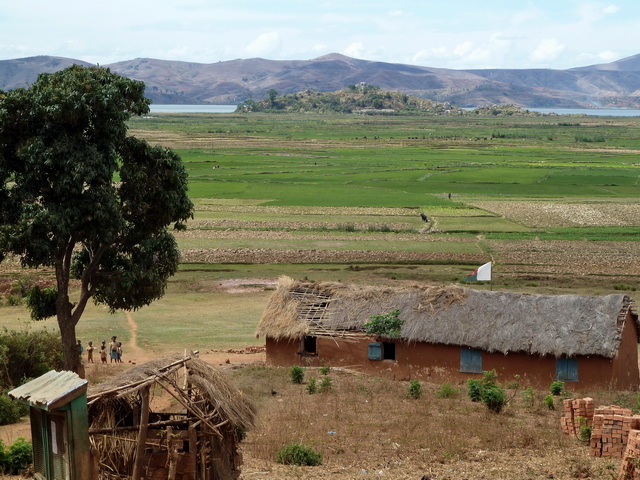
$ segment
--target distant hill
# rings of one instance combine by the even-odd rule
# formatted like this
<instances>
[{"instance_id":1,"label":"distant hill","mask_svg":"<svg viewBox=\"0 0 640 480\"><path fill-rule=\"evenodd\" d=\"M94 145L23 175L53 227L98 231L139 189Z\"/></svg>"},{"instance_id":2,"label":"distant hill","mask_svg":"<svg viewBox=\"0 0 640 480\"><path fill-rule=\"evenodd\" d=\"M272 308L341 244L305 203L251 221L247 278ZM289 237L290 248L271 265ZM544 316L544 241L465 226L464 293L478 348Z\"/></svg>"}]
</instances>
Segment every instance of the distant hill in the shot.
<instances>
[{"instance_id":1,"label":"distant hill","mask_svg":"<svg viewBox=\"0 0 640 480\"><path fill-rule=\"evenodd\" d=\"M92 65L90 63L61 57L47 56L36 56L24 58L0 61L0 90L5 90L26 87L35 81L39 73L52 73L63 69L75 64L86 66Z\"/></svg>"},{"instance_id":2,"label":"distant hill","mask_svg":"<svg viewBox=\"0 0 640 480\"><path fill-rule=\"evenodd\" d=\"M640 108L640 54L611 63L561 70L539 69L500 69L462 70L442 69L355 59L338 54L330 54L310 60L275 61L257 58L236 60L207 64L142 58L105 65L118 74L146 82L146 94L157 104L236 104L252 99L257 101L267 98L270 90L276 90L279 95L292 94L309 90L317 92L334 92L362 82L378 86L383 90L397 92L438 102L448 102L459 107L473 107L500 104L512 104L527 107L615 107ZM34 81L38 73L55 71L76 63L88 66L87 62L56 57L39 56L29 58L0 61L0 89L6 90L23 86Z\"/></svg>"}]
</instances>

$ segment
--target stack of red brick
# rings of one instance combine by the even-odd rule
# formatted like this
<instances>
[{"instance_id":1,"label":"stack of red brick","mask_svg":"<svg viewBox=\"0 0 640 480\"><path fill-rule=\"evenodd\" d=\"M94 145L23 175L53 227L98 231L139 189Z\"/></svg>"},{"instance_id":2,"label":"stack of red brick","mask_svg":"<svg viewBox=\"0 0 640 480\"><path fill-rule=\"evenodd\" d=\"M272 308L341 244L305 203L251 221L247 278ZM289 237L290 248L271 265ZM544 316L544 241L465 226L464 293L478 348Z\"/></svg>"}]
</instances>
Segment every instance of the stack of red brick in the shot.
<instances>
[{"instance_id":1,"label":"stack of red brick","mask_svg":"<svg viewBox=\"0 0 640 480\"><path fill-rule=\"evenodd\" d=\"M591 455L599 457L615 457L622 458L626 448L629 432L634 429L640 429L640 415L632 415L632 410L613 405L595 408L592 398L563 401L563 416L561 420L562 431L567 434L580 436L582 425L592 428L590 441Z\"/></svg>"},{"instance_id":2,"label":"stack of red brick","mask_svg":"<svg viewBox=\"0 0 640 480\"><path fill-rule=\"evenodd\" d=\"M586 397L587 398L573 400L569 399L563 401L563 416L561 419L561 425L563 433L571 435L580 435L581 427L584 426L592 427L595 410L594 402L592 398Z\"/></svg>"},{"instance_id":3,"label":"stack of red brick","mask_svg":"<svg viewBox=\"0 0 640 480\"><path fill-rule=\"evenodd\" d=\"M595 456L605 456L618 457L622 458L628 441L629 433L631 430L640 428L640 416L632 414L631 410L614 406L605 406L595 410L593 429L591 437L591 454Z\"/></svg>"},{"instance_id":4,"label":"stack of red brick","mask_svg":"<svg viewBox=\"0 0 640 480\"><path fill-rule=\"evenodd\" d=\"M640 469L638 464L638 460L640 457L640 430L630 430L628 437L627 446L623 458L619 478L627 480L640 480Z\"/></svg>"}]
</instances>

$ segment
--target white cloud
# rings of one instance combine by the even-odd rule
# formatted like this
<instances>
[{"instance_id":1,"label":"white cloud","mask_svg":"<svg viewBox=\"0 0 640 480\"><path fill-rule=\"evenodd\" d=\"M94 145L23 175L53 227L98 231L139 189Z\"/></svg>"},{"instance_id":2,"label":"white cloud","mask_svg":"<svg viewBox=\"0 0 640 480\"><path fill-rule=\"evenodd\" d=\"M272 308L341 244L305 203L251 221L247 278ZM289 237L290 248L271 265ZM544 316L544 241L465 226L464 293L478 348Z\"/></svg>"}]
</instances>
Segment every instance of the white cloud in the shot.
<instances>
[{"instance_id":1,"label":"white cloud","mask_svg":"<svg viewBox=\"0 0 640 480\"><path fill-rule=\"evenodd\" d=\"M597 58L605 62L612 62L620 59L621 57L618 53L608 50L607 50L597 54Z\"/></svg>"},{"instance_id":2,"label":"white cloud","mask_svg":"<svg viewBox=\"0 0 640 480\"><path fill-rule=\"evenodd\" d=\"M273 32L265 33L260 35L255 39L251 43L245 47L245 51L252 55L264 55L273 52L278 46L280 42L280 37L279 32L275 31Z\"/></svg>"},{"instance_id":3,"label":"white cloud","mask_svg":"<svg viewBox=\"0 0 640 480\"><path fill-rule=\"evenodd\" d=\"M469 41L466 41L460 44L459 44L454 48L453 53L458 56L465 56L469 54L472 50L473 48L473 43Z\"/></svg>"},{"instance_id":4,"label":"white cloud","mask_svg":"<svg viewBox=\"0 0 640 480\"><path fill-rule=\"evenodd\" d=\"M555 39L543 39L533 51L530 56L532 61L537 62L548 62L557 59L560 54L565 50L566 46L560 43Z\"/></svg>"},{"instance_id":5,"label":"white cloud","mask_svg":"<svg viewBox=\"0 0 640 480\"><path fill-rule=\"evenodd\" d=\"M356 42L352 43L344 49L343 53L348 56L358 58L361 56L364 50L364 46L362 42Z\"/></svg>"},{"instance_id":6,"label":"white cloud","mask_svg":"<svg viewBox=\"0 0 640 480\"><path fill-rule=\"evenodd\" d=\"M604 6L600 3L591 2L580 5L578 12L581 19L587 23L593 23L598 21L607 15L615 14L621 9L616 5L610 5Z\"/></svg>"}]
</instances>

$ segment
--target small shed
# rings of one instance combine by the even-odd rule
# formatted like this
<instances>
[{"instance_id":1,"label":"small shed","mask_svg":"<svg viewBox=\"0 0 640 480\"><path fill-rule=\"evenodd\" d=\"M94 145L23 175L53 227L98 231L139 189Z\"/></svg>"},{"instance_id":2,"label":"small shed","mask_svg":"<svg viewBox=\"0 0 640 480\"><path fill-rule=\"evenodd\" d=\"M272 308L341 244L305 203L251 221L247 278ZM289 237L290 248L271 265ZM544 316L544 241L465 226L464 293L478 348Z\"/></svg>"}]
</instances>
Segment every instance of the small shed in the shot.
<instances>
[{"instance_id":1,"label":"small shed","mask_svg":"<svg viewBox=\"0 0 640 480\"><path fill-rule=\"evenodd\" d=\"M8 392L9 396L22 403L29 405L31 426L35 479L81 480L91 478L87 415L87 382L72 371L50 371L27 383Z\"/></svg>"},{"instance_id":2,"label":"small shed","mask_svg":"<svg viewBox=\"0 0 640 480\"><path fill-rule=\"evenodd\" d=\"M88 395L90 444L96 453L98 480L130 479L175 480L236 480L240 474L241 457L238 447L244 431L253 425L255 410L251 402L233 386L221 371L193 356L176 356L160 358L133 368L118 377L91 388ZM161 395L171 400L171 405L157 405L156 399Z\"/></svg>"},{"instance_id":3,"label":"small shed","mask_svg":"<svg viewBox=\"0 0 640 480\"><path fill-rule=\"evenodd\" d=\"M428 286L420 285L396 287L325 282L298 281L283 276L267 305L255 334L266 338L266 362L275 365L322 365L345 366L398 379L415 379L462 382L485 371L495 369L502 379L510 379L517 374L528 384L545 389L555 379L571 382L570 389L581 390L594 388L617 389L633 389L639 386L638 354L639 324L629 296L620 293L603 296L545 295L472 289L455 286ZM404 322L399 336L395 338L374 337L364 332L363 325L374 315L384 315L399 309L399 318Z\"/></svg>"}]
</instances>

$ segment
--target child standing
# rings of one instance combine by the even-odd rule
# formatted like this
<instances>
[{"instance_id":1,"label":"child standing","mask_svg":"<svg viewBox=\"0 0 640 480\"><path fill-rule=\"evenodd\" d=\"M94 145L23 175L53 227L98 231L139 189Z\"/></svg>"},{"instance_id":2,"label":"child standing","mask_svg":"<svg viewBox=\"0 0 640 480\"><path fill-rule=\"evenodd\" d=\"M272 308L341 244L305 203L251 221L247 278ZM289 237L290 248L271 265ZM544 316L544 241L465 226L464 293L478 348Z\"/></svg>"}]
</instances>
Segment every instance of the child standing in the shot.
<instances>
[{"instance_id":1,"label":"child standing","mask_svg":"<svg viewBox=\"0 0 640 480\"><path fill-rule=\"evenodd\" d=\"M100 350L100 354L101 362L105 364L107 363L107 355L106 340L103 340L101 344Z\"/></svg>"},{"instance_id":2,"label":"child standing","mask_svg":"<svg viewBox=\"0 0 640 480\"><path fill-rule=\"evenodd\" d=\"M110 362L113 363L117 363L118 361L118 353L117 355L118 346L116 340L117 336L111 336L111 341L109 345L109 350Z\"/></svg>"},{"instance_id":3,"label":"child standing","mask_svg":"<svg viewBox=\"0 0 640 480\"><path fill-rule=\"evenodd\" d=\"M94 363L93 358L93 353L94 349L92 341L90 341L88 342L87 353L88 356L87 361L89 363Z\"/></svg>"}]
</instances>

